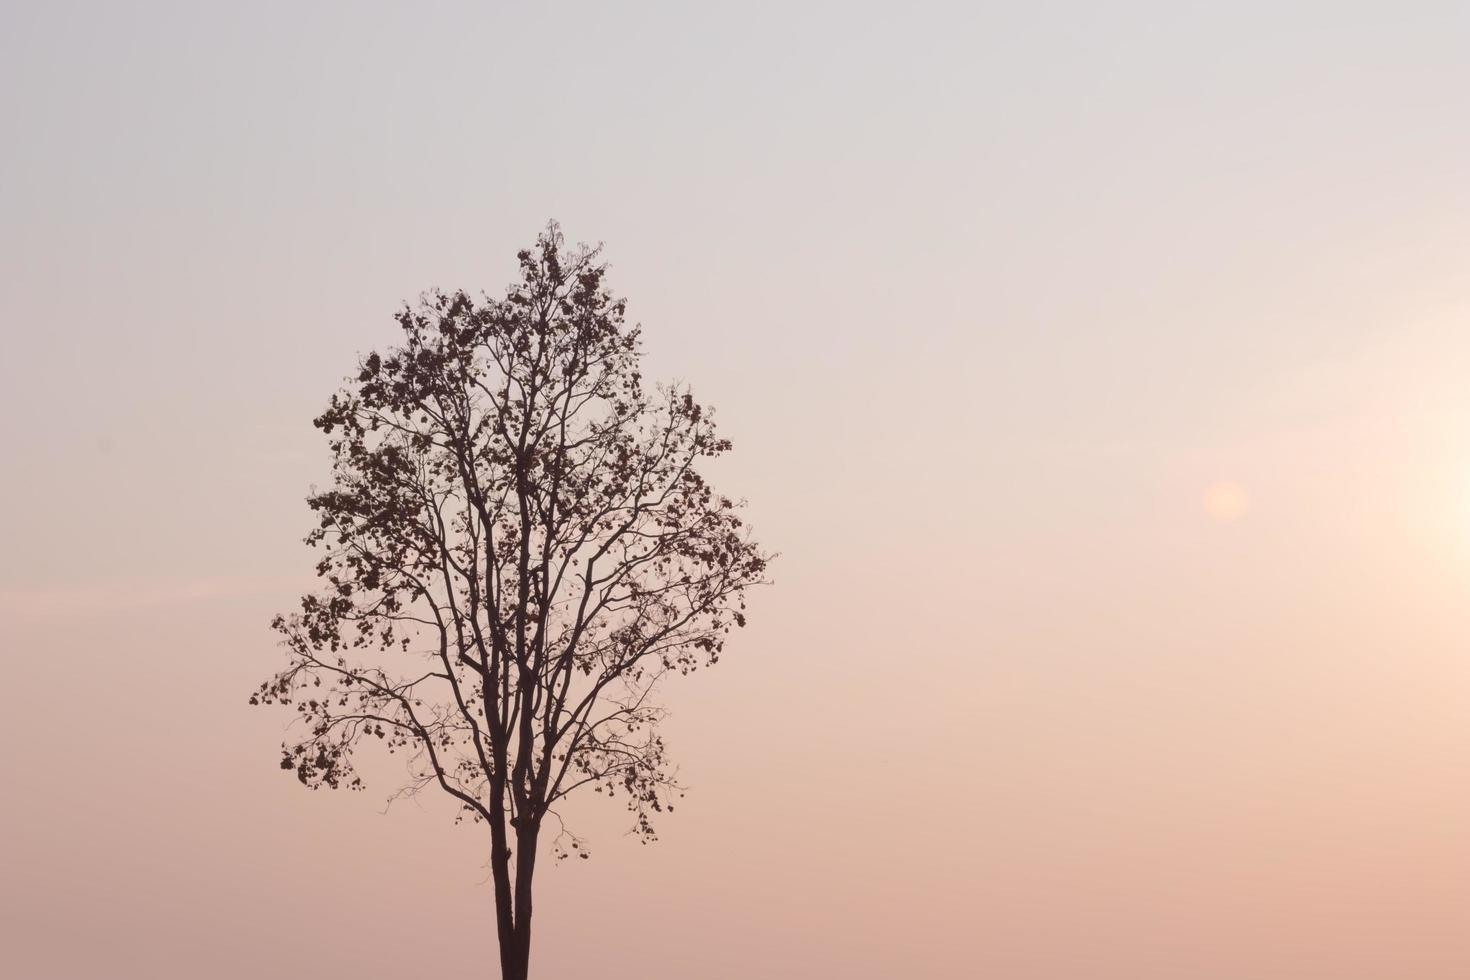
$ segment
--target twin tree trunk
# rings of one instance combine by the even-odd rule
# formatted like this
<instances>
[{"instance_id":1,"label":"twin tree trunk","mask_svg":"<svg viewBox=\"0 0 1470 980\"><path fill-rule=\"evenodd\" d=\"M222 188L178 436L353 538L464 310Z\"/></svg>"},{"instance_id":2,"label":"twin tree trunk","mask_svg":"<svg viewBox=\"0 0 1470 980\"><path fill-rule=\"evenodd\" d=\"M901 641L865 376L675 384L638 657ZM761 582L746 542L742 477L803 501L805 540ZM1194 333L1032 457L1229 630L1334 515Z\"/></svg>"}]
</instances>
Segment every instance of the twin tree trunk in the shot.
<instances>
[{"instance_id":1,"label":"twin tree trunk","mask_svg":"<svg viewBox=\"0 0 1470 980\"><path fill-rule=\"evenodd\" d=\"M492 871L495 883L497 928L500 952L502 980L528 980L532 916L532 891L538 830L517 831L518 858L513 876L510 866L510 854L503 844L492 844ZM505 834L496 835L503 841Z\"/></svg>"},{"instance_id":2,"label":"twin tree trunk","mask_svg":"<svg viewBox=\"0 0 1470 980\"><path fill-rule=\"evenodd\" d=\"M539 837L539 821L527 821L515 828L514 849L516 860L512 866L512 851L506 830L503 811L495 814L492 809L491 828L492 848L491 855L492 877L494 884L497 933L500 953L502 980L527 980L529 968L533 898L533 883Z\"/></svg>"},{"instance_id":3,"label":"twin tree trunk","mask_svg":"<svg viewBox=\"0 0 1470 980\"><path fill-rule=\"evenodd\" d=\"M306 541L324 552L317 566L323 591L303 597L301 613L275 619L290 661L250 700L294 706L299 726L283 745L282 766L310 788L362 788L352 758L363 745L379 744L408 761L408 794L435 785L458 802L462 818L489 823L502 980L526 980L529 971L533 881L540 844L557 858L588 853L554 808L581 785L625 797L637 833L652 838L652 817L668 809L677 786L657 728L663 714L652 696L660 679L714 663L732 626L744 626L744 590L763 581L767 560L737 516L740 505L712 491L698 467L731 447L686 389L642 387L638 330L623 323L624 302L609 295L595 250L566 251L554 226L520 257L521 277L502 300L473 301L464 292L430 294L419 308L399 312L404 346L368 357L315 423L330 437L334 484L307 499L320 521ZM547 815L558 822L557 837L541 840Z\"/></svg>"}]
</instances>

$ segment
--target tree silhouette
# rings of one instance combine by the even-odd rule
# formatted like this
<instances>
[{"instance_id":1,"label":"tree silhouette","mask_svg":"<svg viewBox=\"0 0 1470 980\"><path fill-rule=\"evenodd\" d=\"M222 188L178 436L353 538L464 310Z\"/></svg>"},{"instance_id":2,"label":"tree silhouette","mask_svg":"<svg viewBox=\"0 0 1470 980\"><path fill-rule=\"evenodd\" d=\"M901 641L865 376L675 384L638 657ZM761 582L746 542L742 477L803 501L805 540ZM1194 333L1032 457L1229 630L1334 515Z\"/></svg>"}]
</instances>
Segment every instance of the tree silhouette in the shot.
<instances>
[{"instance_id":1,"label":"tree silhouette","mask_svg":"<svg viewBox=\"0 0 1470 980\"><path fill-rule=\"evenodd\" d=\"M567 249L554 222L520 258L520 278L500 300L434 292L398 314L403 346L368 357L315 423L330 439L333 485L307 499L320 521L306 541L324 552L316 568L324 588L303 598L300 613L274 619L290 662L252 695L251 703L289 704L299 716L279 763L310 788L362 788L353 755L366 741L408 758L409 777L399 794L435 785L459 802L461 817L488 824L502 978L520 980L529 972L533 878L538 853L586 856L585 842L566 831L554 807L580 786L623 796L645 841L676 788L658 729L660 679L716 662L732 626L743 626L745 590L763 581L767 560L738 517L739 504L714 492L700 472L701 464L731 448L687 389L643 386L638 328L624 322L625 302L608 294L597 249ZM541 838L549 814L559 832Z\"/></svg>"}]
</instances>

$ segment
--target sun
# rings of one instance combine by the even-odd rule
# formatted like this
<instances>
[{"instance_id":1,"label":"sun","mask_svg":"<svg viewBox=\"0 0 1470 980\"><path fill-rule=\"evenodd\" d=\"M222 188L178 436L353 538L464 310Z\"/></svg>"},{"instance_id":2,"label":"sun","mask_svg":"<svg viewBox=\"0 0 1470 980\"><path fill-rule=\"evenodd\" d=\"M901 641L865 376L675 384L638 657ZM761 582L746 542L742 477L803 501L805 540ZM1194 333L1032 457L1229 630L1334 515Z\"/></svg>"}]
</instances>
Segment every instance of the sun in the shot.
<instances>
[{"instance_id":1,"label":"sun","mask_svg":"<svg viewBox=\"0 0 1470 980\"><path fill-rule=\"evenodd\" d=\"M1235 481L1221 481L1213 484L1206 489L1202 498L1202 506L1205 513L1211 520L1223 523L1233 522L1243 518L1250 508L1250 497L1245 487Z\"/></svg>"}]
</instances>

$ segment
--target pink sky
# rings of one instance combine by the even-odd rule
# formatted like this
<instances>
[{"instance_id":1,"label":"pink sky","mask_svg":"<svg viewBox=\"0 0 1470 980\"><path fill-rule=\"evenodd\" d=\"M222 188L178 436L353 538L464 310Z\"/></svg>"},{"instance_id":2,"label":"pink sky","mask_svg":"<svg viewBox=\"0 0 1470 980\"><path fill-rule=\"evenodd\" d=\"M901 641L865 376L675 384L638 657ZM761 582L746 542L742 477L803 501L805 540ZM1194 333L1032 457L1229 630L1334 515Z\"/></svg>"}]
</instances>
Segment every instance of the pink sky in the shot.
<instances>
[{"instance_id":1,"label":"pink sky","mask_svg":"<svg viewBox=\"0 0 1470 980\"><path fill-rule=\"evenodd\" d=\"M554 216L572 239L605 240L614 283L645 328L648 376L689 380L737 445L715 476L782 558L720 666L669 689L669 742L692 792L646 848L594 797L571 809L596 858L544 872L532 968L544 977L1090 980L1457 980L1470 974L1470 278L1469 17L1460 5L1065 5L213 5L19 4L0 11L0 265L0 446L0 646L8 672L0 745L0 973L32 980L493 975L486 843L431 798L383 809L391 778L359 794L310 794L275 765L284 716L246 707L247 694L280 662L267 622L311 575L304 496L327 462L310 420L361 351L393 342L393 308L430 286L502 289L516 254Z\"/></svg>"}]
</instances>

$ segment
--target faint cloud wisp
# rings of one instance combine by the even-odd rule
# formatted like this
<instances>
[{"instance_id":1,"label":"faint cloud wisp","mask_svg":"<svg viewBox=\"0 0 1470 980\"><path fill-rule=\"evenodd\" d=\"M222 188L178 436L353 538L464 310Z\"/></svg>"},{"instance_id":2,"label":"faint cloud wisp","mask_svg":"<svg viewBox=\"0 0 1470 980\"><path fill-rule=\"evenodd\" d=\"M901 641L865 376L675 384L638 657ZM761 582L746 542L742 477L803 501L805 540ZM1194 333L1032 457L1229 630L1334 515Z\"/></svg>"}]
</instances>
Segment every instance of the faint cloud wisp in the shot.
<instances>
[{"instance_id":1,"label":"faint cloud wisp","mask_svg":"<svg viewBox=\"0 0 1470 980\"><path fill-rule=\"evenodd\" d=\"M94 583L77 586L0 586L0 617L31 620L94 615L123 612L137 609L167 607L189 603L267 593L299 588L304 584L300 578L268 577L210 577L190 580L159 581L150 583L112 582Z\"/></svg>"}]
</instances>

